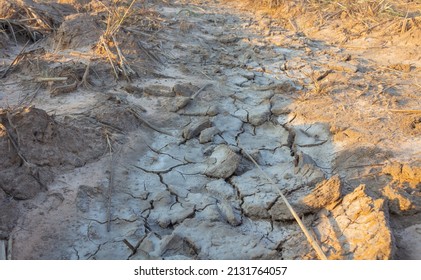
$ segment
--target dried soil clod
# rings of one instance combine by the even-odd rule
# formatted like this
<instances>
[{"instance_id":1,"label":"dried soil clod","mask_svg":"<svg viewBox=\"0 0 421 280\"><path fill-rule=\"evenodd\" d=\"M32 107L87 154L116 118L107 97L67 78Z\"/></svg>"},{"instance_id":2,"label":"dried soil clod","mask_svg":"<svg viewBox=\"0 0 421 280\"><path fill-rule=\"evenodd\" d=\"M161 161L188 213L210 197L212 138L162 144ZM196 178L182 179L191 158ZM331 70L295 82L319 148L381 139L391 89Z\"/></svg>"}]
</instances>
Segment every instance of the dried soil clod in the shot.
<instances>
[{"instance_id":1,"label":"dried soil clod","mask_svg":"<svg viewBox=\"0 0 421 280\"><path fill-rule=\"evenodd\" d=\"M173 90L177 97L178 96L188 97L190 98L199 88L196 86L190 83L180 83L182 84L178 84L174 85Z\"/></svg>"},{"instance_id":2,"label":"dried soil clod","mask_svg":"<svg viewBox=\"0 0 421 280\"><path fill-rule=\"evenodd\" d=\"M144 88L144 94L145 94L158 97L174 97L175 95L171 87L166 86L162 85L149 85Z\"/></svg>"},{"instance_id":3,"label":"dried soil clod","mask_svg":"<svg viewBox=\"0 0 421 280\"><path fill-rule=\"evenodd\" d=\"M238 167L240 162L240 156L231 149L226 145L220 145L215 148L213 153L211 155L208 160L208 166L204 173L208 176L218 178L227 178L231 176L235 171Z\"/></svg>"},{"instance_id":4,"label":"dried soil clod","mask_svg":"<svg viewBox=\"0 0 421 280\"><path fill-rule=\"evenodd\" d=\"M315 231L330 259L389 259L394 255L395 247L394 239L390 229L387 209L383 199L374 199L368 194L365 186L361 185L352 192L344 197L341 203L333 207L330 211L322 210L316 222Z\"/></svg>"},{"instance_id":5,"label":"dried soil clod","mask_svg":"<svg viewBox=\"0 0 421 280\"><path fill-rule=\"evenodd\" d=\"M206 118L207 119L200 119L193 122L189 125L183 130L183 138L187 140L191 139L199 135L201 132L202 131L207 128L211 126L210 120Z\"/></svg>"},{"instance_id":6,"label":"dried soil clod","mask_svg":"<svg viewBox=\"0 0 421 280\"><path fill-rule=\"evenodd\" d=\"M336 203L341 197L341 183L338 175L318 183L314 189L303 187L296 191L286 196L291 205L297 213L300 216L311 213L314 213L327 206ZM271 207L270 212L273 220L291 220L294 218L289 211L286 206L282 201L278 201Z\"/></svg>"},{"instance_id":7,"label":"dried soil clod","mask_svg":"<svg viewBox=\"0 0 421 280\"><path fill-rule=\"evenodd\" d=\"M211 128L207 128L202 131L201 132L199 138L199 142L202 144L210 142L213 140L214 136L221 132L219 130L217 127L209 127Z\"/></svg>"}]
</instances>

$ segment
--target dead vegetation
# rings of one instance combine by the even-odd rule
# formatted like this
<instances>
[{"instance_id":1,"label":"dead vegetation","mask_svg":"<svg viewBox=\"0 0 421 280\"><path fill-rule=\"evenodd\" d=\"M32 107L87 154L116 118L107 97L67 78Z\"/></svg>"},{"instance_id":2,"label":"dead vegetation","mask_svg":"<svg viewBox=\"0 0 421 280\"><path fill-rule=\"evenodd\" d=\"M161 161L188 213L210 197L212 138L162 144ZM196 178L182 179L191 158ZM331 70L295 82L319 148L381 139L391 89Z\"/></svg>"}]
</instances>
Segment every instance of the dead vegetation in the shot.
<instances>
[{"instance_id":1,"label":"dead vegetation","mask_svg":"<svg viewBox=\"0 0 421 280\"><path fill-rule=\"evenodd\" d=\"M350 38L358 38L364 35L374 32L380 32L383 34L402 34L407 32L421 29L421 1L388 0L374 0L354 1L350 0L336 1L314 0L261 0L259 1L247 1L250 7L265 10L276 18L280 19L284 27L298 31L311 28L321 29L327 26L333 26L345 33Z\"/></svg>"},{"instance_id":2,"label":"dead vegetation","mask_svg":"<svg viewBox=\"0 0 421 280\"><path fill-rule=\"evenodd\" d=\"M17 69L30 76L35 76L35 81L47 80L52 95L74 91L81 85L89 89L91 84L89 77L91 73L109 72L116 79L123 78L128 81L133 77L152 73L158 60L147 45L148 40L152 33L160 30L164 23L159 14L145 7L144 2L135 0L130 1L66 0L61 1L1 0L0 19L0 36L5 39L2 44L6 51L14 46L24 45L9 65L0 68L0 74L3 78ZM26 58L28 53L32 53L30 59ZM106 78L103 84L111 79ZM82 65L75 68L74 65Z\"/></svg>"}]
</instances>

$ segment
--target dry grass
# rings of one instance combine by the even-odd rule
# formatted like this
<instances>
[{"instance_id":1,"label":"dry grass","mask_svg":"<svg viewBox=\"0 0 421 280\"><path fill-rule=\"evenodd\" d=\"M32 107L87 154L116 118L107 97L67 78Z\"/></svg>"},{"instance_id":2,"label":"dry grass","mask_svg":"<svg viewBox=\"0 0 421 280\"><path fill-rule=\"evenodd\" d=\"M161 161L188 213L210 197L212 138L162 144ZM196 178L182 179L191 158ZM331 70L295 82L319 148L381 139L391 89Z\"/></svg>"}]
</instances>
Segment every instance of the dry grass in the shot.
<instances>
[{"instance_id":1,"label":"dry grass","mask_svg":"<svg viewBox=\"0 0 421 280\"><path fill-rule=\"evenodd\" d=\"M106 28L104 32L101 36L96 47L97 53L105 56L108 60L113 70L114 74L117 79L118 79L121 73L128 82L132 76L136 75L136 71L133 70L128 60L123 52L118 39L118 35L122 29L134 33L141 33L144 31L151 31L160 28L160 18L155 14L149 12L141 7L135 5L137 0L126 1L118 0L111 1L111 2L108 6L102 2L97 1L105 10L107 14L106 24Z\"/></svg>"},{"instance_id":2,"label":"dry grass","mask_svg":"<svg viewBox=\"0 0 421 280\"><path fill-rule=\"evenodd\" d=\"M340 28L347 28L353 37L357 37L375 30L380 30L392 34L403 33L415 29L421 29L421 0L360 0L358 1L352 0L267 0L253 1L249 0L243 0L255 9L265 9L270 13L284 22L285 27L291 28L291 20L299 22L302 28L314 27L319 28L332 24Z\"/></svg>"},{"instance_id":3,"label":"dry grass","mask_svg":"<svg viewBox=\"0 0 421 280\"><path fill-rule=\"evenodd\" d=\"M74 48L90 55L85 65L91 60L107 61L116 79L122 78L129 80L140 72L145 73L152 69L151 65L144 65L143 61L149 60L143 53L150 52L146 43L143 49L138 46L140 41L144 41L145 37L149 39L164 27L164 21L157 12L145 7L145 1L141 0L41 0L37 1L25 0L0 0L0 46L5 47L11 44L17 46L27 43L35 42L42 38L47 39L41 44L47 51L51 50L55 53ZM87 37L83 37L84 28L89 28ZM82 84L89 89L88 84L85 79ZM99 63L92 63L93 68Z\"/></svg>"}]
</instances>

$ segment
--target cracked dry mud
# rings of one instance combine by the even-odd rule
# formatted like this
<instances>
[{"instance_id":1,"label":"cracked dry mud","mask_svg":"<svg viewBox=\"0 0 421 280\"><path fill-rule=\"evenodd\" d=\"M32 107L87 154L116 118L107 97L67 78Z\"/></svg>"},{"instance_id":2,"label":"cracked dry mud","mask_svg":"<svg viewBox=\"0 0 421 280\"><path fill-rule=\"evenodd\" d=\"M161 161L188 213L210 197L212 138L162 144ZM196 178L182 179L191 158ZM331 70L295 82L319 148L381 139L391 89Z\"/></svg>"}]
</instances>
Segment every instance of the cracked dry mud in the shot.
<instances>
[{"instance_id":1,"label":"cracked dry mud","mask_svg":"<svg viewBox=\"0 0 421 280\"><path fill-rule=\"evenodd\" d=\"M0 111L0 141L2 161L0 165L0 240L13 246L12 259L313 259L318 258L278 194L280 189L319 243L329 259L362 259L421 258L419 213L421 208L420 170L420 122L412 115L391 113L384 107L386 89L376 96L370 96L361 86L367 82L375 83L381 79L394 79L397 73L376 72L376 61L365 61L355 52L351 61L341 61L351 50L342 49L269 24L265 14L253 14L232 4L209 0L190 3L157 4L153 6L168 26L145 38L162 64L158 66L161 77L140 77L129 83L101 84L102 90L83 89L51 98L44 88L33 101L35 107ZM332 71L332 81L337 81L335 93L317 96L303 90L310 84L308 75L315 69L320 73ZM0 104L12 104L21 98L12 82L23 78L13 72L5 82ZM403 80L399 98L414 108L420 105L420 98L411 99ZM250 154L277 185L271 185L243 152ZM78 49L69 40L67 48ZM20 156L16 151L11 141L16 141Z\"/></svg>"}]
</instances>

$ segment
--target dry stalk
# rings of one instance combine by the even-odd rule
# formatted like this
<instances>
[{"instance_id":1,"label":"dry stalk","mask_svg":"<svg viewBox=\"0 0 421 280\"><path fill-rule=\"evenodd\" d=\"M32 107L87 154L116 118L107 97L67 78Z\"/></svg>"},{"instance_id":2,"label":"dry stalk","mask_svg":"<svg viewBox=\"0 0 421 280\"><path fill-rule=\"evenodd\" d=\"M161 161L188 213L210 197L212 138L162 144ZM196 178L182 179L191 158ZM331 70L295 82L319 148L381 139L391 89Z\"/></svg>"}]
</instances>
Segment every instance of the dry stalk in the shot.
<instances>
[{"instance_id":1,"label":"dry stalk","mask_svg":"<svg viewBox=\"0 0 421 280\"><path fill-rule=\"evenodd\" d=\"M16 35L18 33L23 33L32 39L33 42L37 41L37 31L33 31L29 26L27 26L20 21L11 19L7 19L1 18L0 21L0 26L5 25L7 25L13 38L15 45L18 46L18 43ZM7 34L6 32L3 33Z\"/></svg>"},{"instance_id":2,"label":"dry stalk","mask_svg":"<svg viewBox=\"0 0 421 280\"><path fill-rule=\"evenodd\" d=\"M322 95L326 93L327 87L321 83L321 79L322 80L331 72L328 72L328 71L320 75L317 75L312 69L312 72L310 73L304 73L304 75L310 79L312 83L313 88L311 89L311 93L315 94L316 95ZM326 76L323 75L326 74Z\"/></svg>"},{"instance_id":3,"label":"dry stalk","mask_svg":"<svg viewBox=\"0 0 421 280\"><path fill-rule=\"evenodd\" d=\"M26 107L29 107L30 105L36 97L38 93L41 88L41 85L39 85L35 90L31 97L30 98L26 105ZM18 104L18 107L22 106L25 101L28 97L27 95L26 97L21 100Z\"/></svg>"},{"instance_id":4,"label":"dry stalk","mask_svg":"<svg viewBox=\"0 0 421 280\"><path fill-rule=\"evenodd\" d=\"M113 33L117 32L118 28L119 29L126 18L129 12L134 4L137 0L132 0L131 4L129 6L126 10L125 13L118 23L115 27L114 31L113 32Z\"/></svg>"},{"instance_id":5,"label":"dry stalk","mask_svg":"<svg viewBox=\"0 0 421 280\"><path fill-rule=\"evenodd\" d=\"M416 114L420 114L421 112L421 110L409 110L411 109L405 110L391 109L388 111L395 113L405 113Z\"/></svg>"},{"instance_id":6,"label":"dry stalk","mask_svg":"<svg viewBox=\"0 0 421 280\"><path fill-rule=\"evenodd\" d=\"M72 92L76 90L78 86L78 83L76 79L73 83L60 86L58 86L54 88L50 91L50 95L52 96L56 96L61 94L68 93Z\"/></svg>"},{"instance_id":7,"label":"dry stalk","mask_svg":"<svg viewBox=\"0 0 421 280\"><path fill-rule=\"evenodd\" d=\"M85 71L83 75L82 80L79 84L79 86L83 85L85 88L90 89L92 88L92 85L88 82L88 78L90 66L90 61L89 61L86 67Z\"/></svg>"},{"instance_id":8,"label":"dry stalk","mask_svg":"<svg viewBox=\"0 0 421 280\"><path fill-rule=\"evenodd\" d=\"M127 61L122 52L114 35L113 34L112 38L114 42L115 47L117 51L118 56L120 60L119 64L122 71L127 80L130 81L130 76L136 72L132 69L131 68L127 62Z\"/></svg>"},{"instance_id":9,"label":"dry stalk","mask_svg":"<svg viewBox=\"0 0 421 280\"><path fill-rule=\"evenodd\" d=\"M58 81L65 81L69 78L67 77L38 77L36 80L36 82L48 82L53 81L51 82Z\"/></svg>"},{"instance_id":10,"label":"dry stalk","mask_svg":"<svg viewBox=\"0 0 421 280\"><path fill-rule=\"evenodd\" d=\"M143 123L148 127L157 132L170 136L174 136L174 135L159 128L152 124L144 118L134 109L129 106L129 109L128 109L139 121Z\"/></svg>"},{"instance_id":11,"label":"dry stalk","mask_svg":"<svg viewBox=\"0 0 421 280\"><path fill-rule=\"evenodd\" d=\"M26 157L21 153L19 147L17 143L6 126L0 123L0 127L5 131L13 147L15 148L16 152L21 160L23 161L24 165L28 167L29 168L31 168L31 164L27 161ZM9 123L12 127L13 126L10 121L10 117L8 115Z\"/></svg>"},{"instance_id":12,"label":"dry stalk","mask_svg":"<svg viewBox=\"0 0 421 280\"><path fill-rule=\"evenodd\" d=\"M290 212L299 225L301 229L305 235L309 243L313 248L316 252L320 260L327 260L326 256L319 245L315 240L301 220L300 218L281 191L280 187L279 185L276 189ZM244 153L254 164L259 170L262 174L273 186L277 186L277 185L267 174L253 158L244 148L240 147L239 147Z\"/></svg>"},{"instance_id":13,"label":"dry stalk","mask_svg":"<svg viewBox=\"0 0 421 280\"><path fill-rule=\"evenodd\" d=\"M114 161L113 157L112 146L109 137L108 132L106 132L106 138L109 149L110 161L110 168L109 183L107 195L107 232L110 232L111 228L111 220L112 212L111 214L112 194L114 177L113 175L114 171L113 166Z\"/></svg>"},{"instance_id":14,"label":"dry stalk","mask_svg":"<svg viewBox=\"0 0 421 280\"><path fill-rule=\"evenodd\" d=\"M12 34L14 41L16 46L18 46L18 44L16 36L12 25L9 20L6 20L6 22L7 22Z\"/></svg>"},{"instance_id":15,"label":"dry stalk","mask_svg":"<svg viewBox=\"0 0 421 280\"><path fill-rule=\"evenodd\" d=\"M4 72L0 77L0 79L4 78L7 74L9 70L13 67L16 62L17 64L17 62L24 52L30 41L28 40L24 46L12 62L4 71Z\"/></svg>"},{"instance_id":16,"label":"dry stalk","mask_svg":"<svg viewBox=\"0 0 421 280\"><path fill-rule=\"evenodd\" d=\"M150 59L155 62L159 64L163 64L158 57L157 57L144 47L140 41L137 41L137 43L139 47L148 57Z\"/></svg>"},{"instance_id":17,"label":"dry stalk","mask_svg":"<svg viewBox=\"0 0 421 280\"><path fill-rule=\"evenodd\" d=\"M213 84L210 83L208 83L203 86L190 97L190 100L194 100L204 89Z\"/></svg>"},{"instance_id":18,"label":"dry stalk","mask_svg":"<svg viewBox=\"0 0 421 280\"><path fill-rule=\"evenodd\" d=\"M117 80L118 78L118 74L115 66L113 62L113 60L111 56L111 52L103 36L102 35L100 41L104 48L106 52L107 56L108 59L111 65L116 78Z\"/></svg>"}]
</instances>

